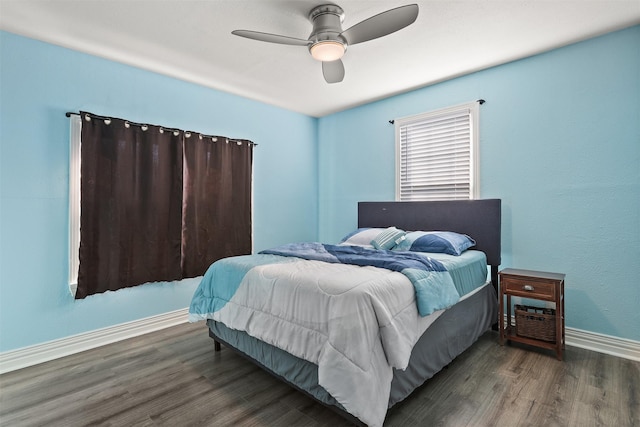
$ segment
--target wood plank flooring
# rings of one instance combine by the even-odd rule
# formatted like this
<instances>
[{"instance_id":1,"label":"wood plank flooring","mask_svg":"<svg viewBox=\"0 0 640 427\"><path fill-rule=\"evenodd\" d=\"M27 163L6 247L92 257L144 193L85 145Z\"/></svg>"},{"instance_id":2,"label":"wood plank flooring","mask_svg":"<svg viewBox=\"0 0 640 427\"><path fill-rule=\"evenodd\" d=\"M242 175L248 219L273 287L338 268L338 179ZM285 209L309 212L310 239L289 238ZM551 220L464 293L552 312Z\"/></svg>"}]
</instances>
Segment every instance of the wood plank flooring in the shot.
<instances>
[{"instance_id":1,"label":"wood plank flooring","mask_svg":"<svg viewBox=\"0 0 640 427\"><path fill-rule=\"evenodd\" d=\"M269 375L228 349L215 353L204 322L182 325L6 374L0 376L0 425L5 426L268 426L337 426L349 425L344 419ZM496 332L488 332L472 347L405 401L390 410L384 426L640 426L640 363L567 346L564 362L557 361L551 352L515 346L499 346Z\"/></svg>"}]
</instances>

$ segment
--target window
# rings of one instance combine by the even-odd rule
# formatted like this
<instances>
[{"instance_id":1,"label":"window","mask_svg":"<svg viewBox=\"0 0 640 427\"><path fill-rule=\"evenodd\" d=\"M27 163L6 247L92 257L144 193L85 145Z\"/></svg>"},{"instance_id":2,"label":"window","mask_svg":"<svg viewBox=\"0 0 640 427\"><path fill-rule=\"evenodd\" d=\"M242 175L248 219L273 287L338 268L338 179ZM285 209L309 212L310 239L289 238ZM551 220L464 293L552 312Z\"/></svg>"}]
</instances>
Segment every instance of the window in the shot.
<instances>
[{"instance_id":1,"label":"window","mask_svg":"<svg viewBox=\"0 0 640 427\"><path fill-rule=\"evenodd\" d=\"M446 200L473 199L478 197L478 117L479 113L478 102L465 104L395 120L396 146L396 199L401 201L424 200Z\"/></svg>"},{"instance_id":2,"label":"window","mask_svg":"<svg viewBox=\"0 0 640 427\"><path fill-rule=\"evenodd\" d=\"M171 281L202 275L213 261L224 257L251 253L251 226L252 142L202 134L138 123L81 112L80 116L70 114L71 123L69 216L70 236L69 282L71 293L78 299L94 294L155 281Z\"/></svg>"}]
</instances>

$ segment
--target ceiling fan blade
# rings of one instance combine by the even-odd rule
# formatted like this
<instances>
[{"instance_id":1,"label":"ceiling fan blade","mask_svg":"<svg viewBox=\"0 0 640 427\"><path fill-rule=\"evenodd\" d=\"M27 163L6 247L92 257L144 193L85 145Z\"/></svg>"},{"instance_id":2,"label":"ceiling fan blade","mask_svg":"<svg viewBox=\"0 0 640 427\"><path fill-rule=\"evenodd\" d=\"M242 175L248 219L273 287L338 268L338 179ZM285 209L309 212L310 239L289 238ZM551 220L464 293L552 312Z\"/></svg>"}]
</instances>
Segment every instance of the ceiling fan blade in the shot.
<instances>
[{"instance_id":1,"label":"ceiling fan blade","mask_svg":"<svg viewBox=\"0 0 640 427\"><path fill-rule=\"evenodd\" d=\"M324 78L327 83L337 83L342 81L344 77L345 73L344 65L340 59L328 62L322 62L322 70Z\"/></svg>"},{"instance_id":2,"label":"ceiling fan blade","mask_svg":"<svg viewBox=\"0 0 640 427\"><path fill-rule=\"evenodd\" d=\"M358 23L341 33L341 34L347 41L349 45L352 45L385 36L401 29L413 23L418 16L419 8L417 4L411 4L388 10Z\"/></svg>"},{"instance_id":3,"label":"ceiling fan blade","mask_svg":"<svg viewBox=\"0 0 640 427\"><path fill-rule=\"evenodd\" d=\"M232 34L243 37L260 41L289 45L308 46L312 42L308 40L273 34L254 31L246 30L233 30Z\"/></svg>"}]
</instances>

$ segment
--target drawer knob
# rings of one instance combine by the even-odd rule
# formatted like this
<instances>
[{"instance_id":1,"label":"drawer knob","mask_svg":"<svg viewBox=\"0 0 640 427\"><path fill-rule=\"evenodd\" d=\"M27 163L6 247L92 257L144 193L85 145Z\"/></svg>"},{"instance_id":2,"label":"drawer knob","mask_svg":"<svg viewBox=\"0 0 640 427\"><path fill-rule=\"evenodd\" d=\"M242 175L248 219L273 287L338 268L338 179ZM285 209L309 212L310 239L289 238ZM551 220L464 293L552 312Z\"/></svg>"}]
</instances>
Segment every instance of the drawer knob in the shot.
<instances>
[{"instance_id":1,"label":"drawer knob","mask_svg":"<svg viewBox=\"0 0 640 427\"><path fill-rule=\"evenodd\" d=\"M531 285L524 285L523 288L523 290L528 291L533 291L535 290L533 286Z\"/></svg>"}]
</instances>

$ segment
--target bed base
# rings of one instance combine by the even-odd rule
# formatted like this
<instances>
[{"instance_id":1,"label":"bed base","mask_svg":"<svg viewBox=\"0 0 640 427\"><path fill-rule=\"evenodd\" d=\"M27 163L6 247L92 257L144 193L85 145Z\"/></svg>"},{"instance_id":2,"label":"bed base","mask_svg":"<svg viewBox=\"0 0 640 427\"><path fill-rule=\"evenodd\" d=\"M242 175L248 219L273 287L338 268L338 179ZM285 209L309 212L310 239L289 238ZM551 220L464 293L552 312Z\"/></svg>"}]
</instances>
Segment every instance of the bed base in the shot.
<instances>
[{"instance_id":1,"label":"bed base","mask_svg":"<svg viewBox=\"0 0 640 427\"><path fill-rule=\"evenodd\" d=\"M434 375L452 362L490 328L497 316L497 300L493 287L487 285L476 293L445 312L428 328L416 344L412 353L407 370L403 371L395 369L388 409L400 403ZM366 425L349 413L323 389L321 394L317 396L295 382L292 378L313 377L313 386L317 386L317 365L291 355L279 349L249 336L245 332L232 330L223 325L209 320L209 335L218 345L221 343L289 385L356 425ZM285 353L288 360L284 363L276 362ZM258 360L268 354L264 363ZM295 369L291 370L291 363L295 363Z\"/></svg>"},{"instance_id":2,"label":"bed base","mask_svg":"<svg viewBox=\"0 0 640 427\"><path fill-rule=\"evenodd\" d=\"M334 405L328 404L320 400L307 391L287 379L255 359L235 347L216 335L210 328L209 331L209 335L214 341L214 351L218 352L221 351L221 345L223 344L230 350L256 365L263 370L279 380L295 389L308 397L339 415L354 425L361 427L366 427L368 426L345 410Z\"/></svg>"}]
</instances>

